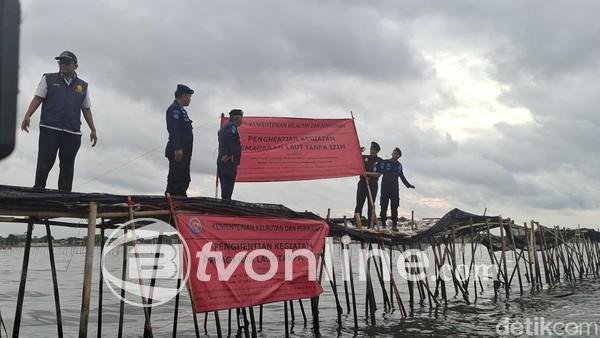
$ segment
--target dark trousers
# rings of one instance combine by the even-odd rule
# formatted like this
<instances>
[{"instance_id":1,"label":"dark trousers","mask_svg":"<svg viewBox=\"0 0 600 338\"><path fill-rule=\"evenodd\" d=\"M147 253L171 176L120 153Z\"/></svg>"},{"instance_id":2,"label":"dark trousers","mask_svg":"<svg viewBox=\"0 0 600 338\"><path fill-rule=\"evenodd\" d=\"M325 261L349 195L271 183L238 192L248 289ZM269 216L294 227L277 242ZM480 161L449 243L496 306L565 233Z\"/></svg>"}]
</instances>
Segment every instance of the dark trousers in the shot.
<instances>
[{"instance_id":1,"label":"dark trousers","mask_svg":"<svg viewBox=\"0 0 600 338\"><path fill-rule=\"evenodd\" d=\"M380 215L381 221L384 225L387 218L387 213L388 203L390 204L391 212L391 219L394 225L396 225L398 220L399 194L399 187L382 184L380 200L380 208L381 206Z\"/></svg>"},{"instance_id":2,"label":"dark trousers","mask_svg":"<svg viewBox=\"0 0 600 338\"><path fill-rule=\"evenodd\" d=\"M367 185L370 189L373 200L374 204L377 196L378 186L377 181L369 181L369 185L365 180L359 180L357 187L355 213L359 213L362 217L362 212L364 204L368 197ZM371 224L372 216L372 207L370 203L367 203L368 209L368 217L369 225Z\"/></svg>"},{"instance_id":3,"label":"dark trousers","mask_svg":"<svg viewBox=\"0 0 600 338\"><path fill-rule=\"evenodd\" d=\"M219 161L217 166L218 174L221 186L221 198L223 199L230 200L234 189L235 181L237 173L237 165L230 161L223 163Z\"/></svg>"},{"instance_id":4,"label":"dark trousers","mask_svg":"<svg viewBox=\"0 0 600 338\"><path fill-rule=\"evenodd\" d=\"M76 156L81 144L81 135L77 135L44 127L40 127L36 173L34 188L45 188L49 173L54 165L58 152L60 170L58 182L58 190L71 192L74 172L74 164Z\"/></svg>"},{"instance_id":5,"label":"dark trousers","mask_svg":"<svg viewBox=\"0 0 600 338\"><path fill-rule=\"evenodd\" d=\"M190 173L191 155L191 149L185 149L182 161L176 161L173 154L168 155L169 165L169 171L167 179L167 185L166 192L173 196L187 196L187 192L191 179Z\"/></svg>"}]
</instances>

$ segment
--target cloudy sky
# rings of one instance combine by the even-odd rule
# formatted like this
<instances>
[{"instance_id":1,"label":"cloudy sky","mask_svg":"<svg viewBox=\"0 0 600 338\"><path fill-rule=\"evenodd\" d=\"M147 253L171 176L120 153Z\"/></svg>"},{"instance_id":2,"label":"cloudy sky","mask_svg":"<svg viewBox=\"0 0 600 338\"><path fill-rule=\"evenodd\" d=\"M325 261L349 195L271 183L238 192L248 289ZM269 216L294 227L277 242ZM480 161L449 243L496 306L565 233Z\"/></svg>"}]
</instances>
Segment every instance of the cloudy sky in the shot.
<instances>
[{"instance_id":1,"label":"cloudy sky","mask_svg":"<svg viewBox=\"0 0 600 338\"><path fill-rule=\"evenodd\" d=\"M386 158L396 145L402 148L406 176L418 189L401 191L400 215L409 216L412 209L418 217L438 217L455 206L476 213L500 214L520 222L535 219L547 225L596 226L600 215L599 146L600 142L598 104L600 45L599 3L591 1L359 1L96 1L22 1L22 21L18 110L20 121L43 73L58 70L53 57L68 49L79 57L79 76L88 82L100 143L93 149L85 141L77 157L74 190L134 194L163 194L169 162L162 156L167 137L164 116L177 83L185 83L197 91L188 110L194 122L195 139L190 194L194 196L214 196L216 137L220 113L240 107L250 116L277 116L347 118L353 111L362 145L378 140ZM279 203L298 210L308 210L324 215L330 207L333 216L352 215L357 178L281 183L239 183L233 195L238 200ZM39 117L37 111L30 134L18 132L16 152L0 163L0 184L32 186L35 172ZM49 178L48 187L56 188L57 166ZM23 226L5 227L0 233L22 232Z\"/></svg>"}]
</instances>

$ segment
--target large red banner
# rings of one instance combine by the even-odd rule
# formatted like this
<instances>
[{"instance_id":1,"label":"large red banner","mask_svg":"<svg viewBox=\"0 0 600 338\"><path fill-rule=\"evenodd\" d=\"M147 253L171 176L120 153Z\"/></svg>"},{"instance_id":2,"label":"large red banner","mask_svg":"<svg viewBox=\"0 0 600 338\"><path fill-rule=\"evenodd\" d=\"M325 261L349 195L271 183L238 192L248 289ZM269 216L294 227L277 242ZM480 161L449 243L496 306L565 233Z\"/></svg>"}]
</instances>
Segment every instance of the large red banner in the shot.
<instances>
[{"instance_id":1,"label":"large red banner","mask_svg":"<svg viewBox=\"0 0 600 338\"><path fill-rule=\"evenodd\" d=\"M356 176L364 173L364 165L362 160L360 147L353 119L318 119L296 118L254 117L244 117L240 130L242 149L242 155L236 178L237 182L293 181ZM226 123L227 119L223 117L222 124Z\"/></svg>"},{"instance_id":2,"label":"large red banner","mask_svg":"<svg viewBox=\"0 0 600 338\"><path fill-rule=\"evenodd\" d=\"M316 297L323 291L317 278L319 257L323 250L329 227L325 221L317 220L274 218L238 217L211 215L177 214L178 229L190 251L190 262L184 261L185 267L190 264L190 276L188 282L195 305L195 312L208 312L234 308L240 308L273 302Z\"/></svg>"}]
</instances>

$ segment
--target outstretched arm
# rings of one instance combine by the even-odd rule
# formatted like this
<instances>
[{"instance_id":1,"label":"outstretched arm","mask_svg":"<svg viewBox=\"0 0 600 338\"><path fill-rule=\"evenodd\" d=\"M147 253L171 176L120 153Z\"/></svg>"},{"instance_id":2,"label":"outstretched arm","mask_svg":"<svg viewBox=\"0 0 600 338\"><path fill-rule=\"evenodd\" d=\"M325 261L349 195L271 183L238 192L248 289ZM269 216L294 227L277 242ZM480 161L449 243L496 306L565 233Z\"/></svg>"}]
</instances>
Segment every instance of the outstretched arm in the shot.
<instances>
[{"instance_id":1,"label":"outstretched arm","mask_svg":"<svg viewBox=\"0 0 600 338\"><path fill-rule=\"evenodd\" d=\"M402 171L399 176L403 183L407 188L413 188L414 190L415 186L409 183L405 177Z\"/></svg>"}]
</instances>

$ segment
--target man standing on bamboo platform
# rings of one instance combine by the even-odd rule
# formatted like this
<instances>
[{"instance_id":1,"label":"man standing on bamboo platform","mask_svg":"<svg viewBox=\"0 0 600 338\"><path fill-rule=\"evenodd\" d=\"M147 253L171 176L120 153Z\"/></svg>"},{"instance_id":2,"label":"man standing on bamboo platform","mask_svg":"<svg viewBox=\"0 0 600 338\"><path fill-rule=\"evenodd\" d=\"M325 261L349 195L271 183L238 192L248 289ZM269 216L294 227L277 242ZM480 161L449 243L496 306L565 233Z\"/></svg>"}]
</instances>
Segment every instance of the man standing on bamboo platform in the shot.
<instances>
[{"instance_id":1,"label":"man standing on bamboo platform","mask_svg":"<svg viewBox=\"0 0 600 338\"><path fill-rule=\"evenodd\" d=\"M40 131L36 172L34 188L45 188L48 175L54 164L58 152L60 171L58 181L58 189L64 191L72 191L75 158L81 144L81 112L90 129L90 139L93 148L97 142L96 131L92 115L87 83L77 76L75 71L78 67L77 57L71 51L64 51L56 58L59 66L59 72L44 74L21 124L21 129L29 133L30 119L41 104Z\"/></svg>"},{"instance_id":2,"label":"man standing on bamboo platform","mask_svg":"<svg viewBox=\"0 0 600 338\"><path fill-rule=\"evenodd\" d=\"M184 107L189 106L194 91L187 86L182 84L178 84L175 93L175 100L168 108L166 112L166 120L169 137L165 150L165 156L169 161L169 169L166 192L174 196L187 196L187 190L191 181L190 172L190 168L193 146L193 142L192 121Z\"/></svg>"},{"instance_id":3,"label":"man standing on bamboo platform","mask_svg":"<svg viewBox=\"0 0 600 338\"><path fill-rule=\"evenodd\" d=\"M365 167L365 172L360 177L357 187L356 200L355 215L361 218L364 204L368 197L368 190L372 191L371 192L372 201L368 201L368 224L371 225L373 210L373 206L370 202L375 203L378 189L378 180L381 175L381 173L376 172L377 164L383 160L379 157L377 155L380 150L379 144L375 142L371 142L370 151L370 155L363 155L363 159Z\"/></svg>"},{"instance_id":4,"label":"man standing on bamboo platform","mask_svg":"<svg viewBox=\"0 0 600 338\"><path fill-rule=\"evenodd\" d=\"M243 113L242 109L232 109L229 114L229 122L223 126L218 133L219 150L218 154L217 165L218 176L221 184L221 199L230 200L234 189L235 181L237 174L237 168L240 163L241 157L241 141L239 132L239 128L242 123Z\"/></svg>"},{"instance_id":5,"label":"man standing on bamboo platform","mask_svg":"<svg viewBox=\"0 0 600 338\"><path fill-rule=\"evenodd\" d=\"M408 182L403 173L402 164L398 161L402 154L400 149L396 147L392 153L392 158L380 162L377 167L377 171L383 175L381 189L380 204L381 208L380 215L382 227L385 228L386 224L388 203L391 204L391 208L392 230L397 231L399 199L399 188L398 177L402 180L403 184L408 188L414 188L416 187Z\"/></svg>"}]
</instances>

